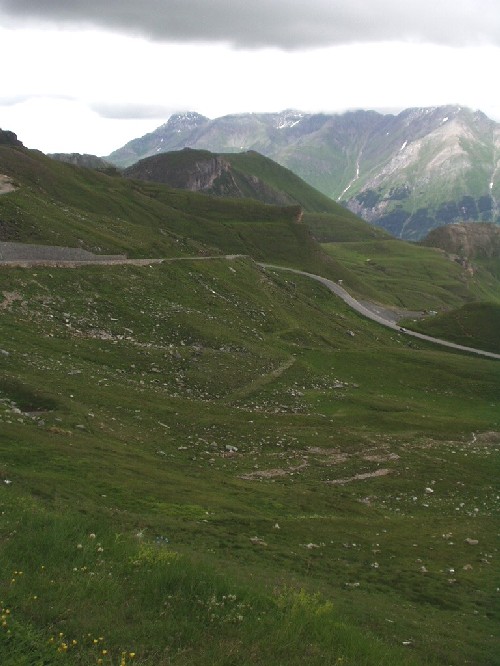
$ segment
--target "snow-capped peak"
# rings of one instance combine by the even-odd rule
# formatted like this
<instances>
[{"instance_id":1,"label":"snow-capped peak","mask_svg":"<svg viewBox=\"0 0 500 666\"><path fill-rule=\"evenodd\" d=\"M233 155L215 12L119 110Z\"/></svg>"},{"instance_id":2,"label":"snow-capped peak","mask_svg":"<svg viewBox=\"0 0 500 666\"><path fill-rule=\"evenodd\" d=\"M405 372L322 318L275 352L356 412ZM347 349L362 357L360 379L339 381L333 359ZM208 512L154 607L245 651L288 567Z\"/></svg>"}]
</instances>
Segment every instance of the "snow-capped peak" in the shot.
<instances>
[{"instance_id":1,"label":"snow-capped peak","mask_svg":"<svg viewBox=\"0 0 500 666\"><path fill-rule=\"evenodd\" d=\"M185 113L172 114L166 124L171 130L173 128L178 129L193 129L205 123L208 119L200 114L193 112L183 112Z\"/></svg>"}]
</instances>

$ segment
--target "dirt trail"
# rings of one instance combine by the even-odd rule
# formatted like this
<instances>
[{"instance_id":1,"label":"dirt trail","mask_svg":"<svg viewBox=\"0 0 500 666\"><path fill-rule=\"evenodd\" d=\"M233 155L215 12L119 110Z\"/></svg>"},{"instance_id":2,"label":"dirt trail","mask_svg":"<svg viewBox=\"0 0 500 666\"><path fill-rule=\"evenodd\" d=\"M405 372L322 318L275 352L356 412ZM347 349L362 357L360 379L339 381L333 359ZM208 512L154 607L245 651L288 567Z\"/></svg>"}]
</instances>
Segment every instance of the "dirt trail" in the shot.
<instances>
[{"instance_id":1,"label":"dirt trail","mask_svg":"<svg viewBox=\"0 0 500 666\"><path fill-rule=\"evenodd\" d=\"M279 377L295 363L296 358L290 358L279 366L270 372L261 376L227 396L226 401L229 402L245 397Z\"/></svg>"}]
</instances>

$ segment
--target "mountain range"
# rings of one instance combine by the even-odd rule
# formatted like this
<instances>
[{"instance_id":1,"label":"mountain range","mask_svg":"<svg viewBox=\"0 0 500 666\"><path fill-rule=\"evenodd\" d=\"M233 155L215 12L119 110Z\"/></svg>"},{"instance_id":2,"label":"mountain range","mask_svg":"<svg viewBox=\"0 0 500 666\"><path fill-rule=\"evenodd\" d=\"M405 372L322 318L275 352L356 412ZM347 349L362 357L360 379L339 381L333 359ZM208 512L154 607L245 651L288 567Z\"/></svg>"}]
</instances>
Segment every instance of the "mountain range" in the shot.
<instances>
[{"instance_id":1,"label":"mountain range","mask_svg":"<svg viewBox=\"0 0 500 666\"><path fill-rule=\"evenodd\" d=\"M278 113L258 113L231 115L211 120L194 112L175 115L151 133L131 141L104 159L119 167L128 167L143 158L188 147L223 153L237 153L250 150L258 152L285 166L328 197L339 202L368 221L384 228L396 237L419 240L433 228L448 223L470 221L498 222L500 191L500 125L482 113L458 106L407 109L396 115L367 111L354 111L339 115L306 113L291 110Z\"/></svg>"}]
</instances>

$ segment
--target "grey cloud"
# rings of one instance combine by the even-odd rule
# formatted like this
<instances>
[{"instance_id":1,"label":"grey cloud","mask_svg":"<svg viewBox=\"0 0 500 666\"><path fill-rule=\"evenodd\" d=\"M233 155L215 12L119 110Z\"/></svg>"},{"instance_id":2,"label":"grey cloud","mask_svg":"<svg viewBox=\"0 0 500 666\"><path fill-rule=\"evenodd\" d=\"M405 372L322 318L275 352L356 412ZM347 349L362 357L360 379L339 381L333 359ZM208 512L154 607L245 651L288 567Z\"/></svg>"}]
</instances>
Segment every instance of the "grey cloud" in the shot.
<instances>
[{"instance_id":1,"label":"grey cloud","mask_svg":"<svg viewBox=\"0 0 500 666\"><path fill-rule=\"evenodd\" d=\"M302 48L369 41L417 40L450 45L489 43L500 45L500 14L497 0L420 0L278 0L140 0L73 0L0 0L0 9L9 20L23 23L35 21L82 27L93 26L141 36L160 41L195 42L225 42L240 48L274 47L290 50Z\"/></svg>"},{"instance_id":2,"label":"grey cloud","mask_svg":"<svg viewBox=\"0 0 500 666\"><path fill-rule=\"evenodd\" d=\"M91 105L90 108L103 118L112 119L127 119L129 120L163 118L169 117L173 112L173 108L161 105L144 105L133 103L96 103Z\"/></svg>"}]
</instances>

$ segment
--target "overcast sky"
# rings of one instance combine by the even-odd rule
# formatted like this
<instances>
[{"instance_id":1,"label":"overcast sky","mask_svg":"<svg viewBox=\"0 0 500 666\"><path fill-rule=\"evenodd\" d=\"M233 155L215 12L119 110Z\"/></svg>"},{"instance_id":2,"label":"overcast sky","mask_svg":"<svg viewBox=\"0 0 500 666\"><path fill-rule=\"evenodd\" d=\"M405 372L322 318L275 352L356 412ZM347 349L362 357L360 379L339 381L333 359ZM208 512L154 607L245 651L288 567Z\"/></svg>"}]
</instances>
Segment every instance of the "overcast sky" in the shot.
<instances>
[{"instance_id":1,"label":"overcast sky","mask_svg":"<svg viewBox=\"0 0 500 666\"><path fill-rule=\"evenodd\" d=\"M174 112L193 110L212 118L231 113L277 111L291 108L306 111L340 112L359 107L397 112L406 107L458 104L481 110L500 122L500 101L496 75L500 67L500 0L247 0L0 0L0 128L14 131L27 146L47 152L87 152L105 156L128 141L158 127Z\"/></svg>"}]
</instances>

